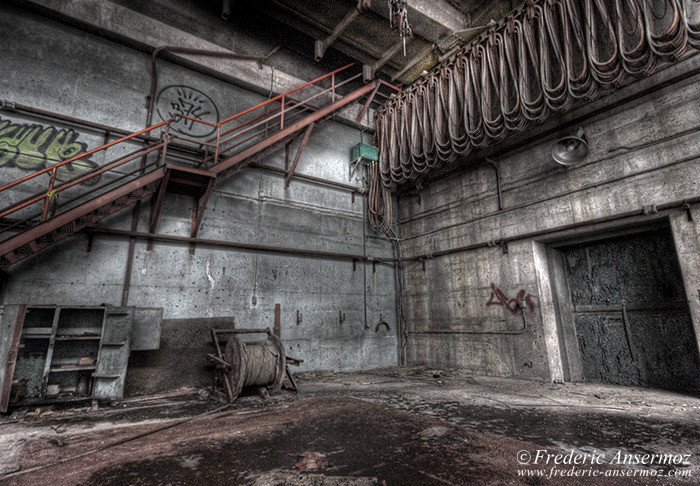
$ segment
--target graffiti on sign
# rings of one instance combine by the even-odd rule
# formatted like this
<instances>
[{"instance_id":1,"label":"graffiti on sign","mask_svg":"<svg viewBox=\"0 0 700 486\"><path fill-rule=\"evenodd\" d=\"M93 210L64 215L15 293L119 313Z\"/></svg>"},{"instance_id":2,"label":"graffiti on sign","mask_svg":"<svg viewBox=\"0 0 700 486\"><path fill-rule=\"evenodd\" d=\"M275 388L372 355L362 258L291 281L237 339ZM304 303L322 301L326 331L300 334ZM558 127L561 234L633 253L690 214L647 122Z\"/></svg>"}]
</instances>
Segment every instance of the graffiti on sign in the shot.
<instances>
[{"instance_id":1,"label":"graffiti on sign","mask_svg":"<svg viewBox=\"0 0 700 486\"><path fill-rule=\"evenodd\" d=\"M86 151L87 144L77 141L78 133L71 129L59 129L55 127L35 124L26 124L16 123L0 118L0 167L16 167L30 171L35 171L43 169L77 156ZM87 158L73 161L60 167L56 171L56 179L61 182L65 182L88 172L98 165ZM97 181L97 176L86 181L92 184Z\"/></svg>"},{"instance_id":2,"label":"graffiti on sign","mask_svg":"<svg viewBox=\"0 0 700 486\"><path fill-rule=\"evenodd\" d=\"M497 287L492 282L491 285L492 292L489 300L486 304L486 306L498 306L505 307L511 314L516 315L518 311L518 307L519 303L524 301L528 309L533 313L535 309L535 305L533 300L529 294L523 289L518 292L515 298L510 299Z\"/></svg>"},{"instance_id":3,"label":"graffiti on sign","mask_svg":"<svg viewBox=\"0 0 700 486\"><path fill-rule=\"evenodd\" d=\"M158 95L156 104L159 117L163 121L173 118L176 114L180 114L195 118L212 123L219 123L219 111L211 98L203 92L193 88L185 86L174 85L165 87ZM171 129L179 133L192 137L204 137L214 133L215 127L184 118L180 118L170 125Z\"/></svg>"}]
</instances>

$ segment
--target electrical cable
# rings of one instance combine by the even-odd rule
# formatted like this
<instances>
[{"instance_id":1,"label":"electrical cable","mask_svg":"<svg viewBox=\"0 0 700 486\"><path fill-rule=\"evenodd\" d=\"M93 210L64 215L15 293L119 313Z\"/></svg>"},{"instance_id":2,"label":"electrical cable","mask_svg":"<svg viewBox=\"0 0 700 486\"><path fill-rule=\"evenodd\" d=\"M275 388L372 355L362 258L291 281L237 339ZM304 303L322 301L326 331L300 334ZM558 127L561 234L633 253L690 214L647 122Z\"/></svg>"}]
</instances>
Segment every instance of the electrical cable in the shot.
<instances>
[{"instance_id":1,"label":"electrical cable","mask_svg":"<svg viewBox=\"0 0 700 486\"><path fill-rule=\"evenodd\" d=\"M459 49L451 60L445 62L419 82L395 95L377 111L375 141L380 150L379 162L370 167L369 220L375 230L387 233L391 227L391 191L403 184L470 153L475 148L486 146L543 121L551 114L569 111L577 101L589 101L636 78L650 75L661 67L685 57L691 49L700 49L700 0L528 0L523 7L500 23L493 23L470 44Z\"/></svg>"}]
</instances>

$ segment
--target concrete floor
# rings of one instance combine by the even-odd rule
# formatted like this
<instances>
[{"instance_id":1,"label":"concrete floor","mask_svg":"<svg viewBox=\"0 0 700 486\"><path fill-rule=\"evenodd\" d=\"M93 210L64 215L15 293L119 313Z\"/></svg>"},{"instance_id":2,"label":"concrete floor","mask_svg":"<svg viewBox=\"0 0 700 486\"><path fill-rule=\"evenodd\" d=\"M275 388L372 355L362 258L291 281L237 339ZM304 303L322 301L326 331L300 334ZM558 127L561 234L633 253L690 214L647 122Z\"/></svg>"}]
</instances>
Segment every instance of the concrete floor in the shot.
<instances>
[{"instance_id":1,"label":"concrete floor","mask_svg":"<svg viewBox=\"0 0 700 486\"><path fill-rule=\"evenodd\" d=\"M698 484L700 473L700 398L665 391L597 385L543 383L470 376L458 371L392 367L357 373L309 373L299 376L300 393L281 392L264 401L256 396L241 396L232 407L224 408L204 390L133 399L98 409L19 409L0 423L0 447L5 451L0 462L1 484L121 484L125 485L156 484L352 485L505 484ZM619 465L625 454L634 454L654 466ZM643 454L673 454L665 458L643 459ZM567 458L582 461L577 465L567 464ZM650 478L652 469L664 477Z\"/></svg>"}]
</instances>

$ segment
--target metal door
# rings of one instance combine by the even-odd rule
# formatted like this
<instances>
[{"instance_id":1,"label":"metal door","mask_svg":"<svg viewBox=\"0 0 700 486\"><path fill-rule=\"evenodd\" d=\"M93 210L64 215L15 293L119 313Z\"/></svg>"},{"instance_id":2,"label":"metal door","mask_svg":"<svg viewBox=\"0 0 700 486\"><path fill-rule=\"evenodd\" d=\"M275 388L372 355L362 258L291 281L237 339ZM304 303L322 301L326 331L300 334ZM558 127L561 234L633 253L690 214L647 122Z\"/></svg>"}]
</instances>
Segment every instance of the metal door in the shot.
<instances>
[{"instance_id":1,"label":"metal door","mask_svg":"<svg viewBox=\"0 0 700 486\"><path fill-rule=\"evenodd\" d=\"M700 389L700 368L697 347L674 246L668 230L656 230L562 249L567 272L573 318L581 371L585 381L610 383L624 385L643 385L674 389Z\"/></svg>"}]
</instances>

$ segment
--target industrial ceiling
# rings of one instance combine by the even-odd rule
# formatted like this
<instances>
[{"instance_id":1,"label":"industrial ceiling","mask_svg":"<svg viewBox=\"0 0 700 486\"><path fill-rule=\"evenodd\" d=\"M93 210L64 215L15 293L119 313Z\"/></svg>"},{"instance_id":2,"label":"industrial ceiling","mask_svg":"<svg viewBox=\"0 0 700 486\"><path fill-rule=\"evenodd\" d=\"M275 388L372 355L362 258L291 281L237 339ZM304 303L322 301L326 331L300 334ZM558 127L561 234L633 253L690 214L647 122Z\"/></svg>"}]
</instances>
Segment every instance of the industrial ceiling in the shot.
<instances>
[{"instance_id":1,"label":"industrial ceiling","mask_svg":"<svg viewBox=\"0 0 700 486\"><path fill-rule=\"evenodd\" d=\"M305 45L303 54L321 61L325 57L341 54L363 65L367 78L377 76L400 85L407 85L416 80L424 71L428 71L458 47L465 44L482 32L490 20L498 21L523 2L511 0L492 0L488 2L473 0L407 0L407 19L413 34L404 42L398 31L390 28L390 3L385 0L241 0L237 7L234 0L223 0L222 15L227 18L242 2L262 15L293 29L302 39L289 39L290 45Z\"/></svg>"}]
</instances>

